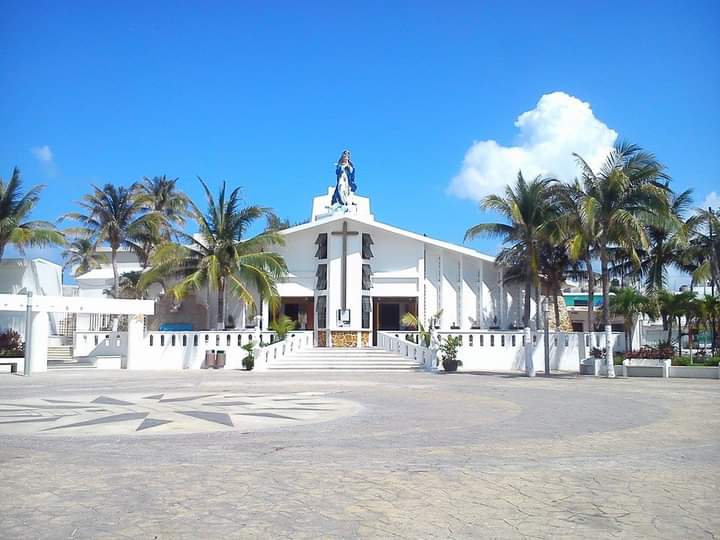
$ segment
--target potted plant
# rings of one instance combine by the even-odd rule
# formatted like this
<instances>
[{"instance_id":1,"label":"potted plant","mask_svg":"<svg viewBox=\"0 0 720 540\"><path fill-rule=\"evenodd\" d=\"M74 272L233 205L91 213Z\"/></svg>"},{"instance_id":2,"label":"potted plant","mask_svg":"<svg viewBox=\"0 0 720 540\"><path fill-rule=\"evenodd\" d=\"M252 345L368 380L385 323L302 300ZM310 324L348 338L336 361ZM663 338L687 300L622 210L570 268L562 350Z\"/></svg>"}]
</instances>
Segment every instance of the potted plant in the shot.
<instances>
[{"instance_id":1,"label":"potted plant","mask_svg":"<svg viewBox=\"0 0 720 540\"><path fill-rule=\"evenodd\" d=\"M440 343L440 351L442 355L442 361L443 369L447 372L453 372L457 371L458 367L462 365L462 361L457 359L457 355L458 349L461 343L460 338L456 336L449 336Z\"/></svg>"},{"instance_id":2,"label":"potted plant","mask_svg":"<svg viewBox=\"0 0 720 540\"><path fill-rule=\"evenodd\" d=\"M242 347L248 354L243 358L242 363L243 368L249 371L254 368L254 350L255 346L252 342L244 344Z\"/></svg>"}]
</instances>

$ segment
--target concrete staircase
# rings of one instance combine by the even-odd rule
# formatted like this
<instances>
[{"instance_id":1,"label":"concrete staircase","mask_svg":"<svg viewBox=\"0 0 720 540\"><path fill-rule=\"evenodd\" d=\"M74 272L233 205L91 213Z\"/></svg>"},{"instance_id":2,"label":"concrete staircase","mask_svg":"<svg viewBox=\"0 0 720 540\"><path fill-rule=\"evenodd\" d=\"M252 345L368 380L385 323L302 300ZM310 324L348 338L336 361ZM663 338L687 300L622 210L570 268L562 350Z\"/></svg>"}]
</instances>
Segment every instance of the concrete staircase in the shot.
<instances>
[{"instance_id":1,"label":"concrete staircase","mask_svg":"<svg viewBox=\"0 0 720 540\"><path fill-rule=\"evenodd\" d=\"M72 346L48 346L48 369L61 369L84 368L94 368L95 364L92 360L85 358L74 358L73 353Z\"/></svg>"},{"instance_id":2,"label":"concrete staircase","mask_svg":"<svg viewBox=\"0 0 720 540\"><path fill-rule=\"evenodd\" d=\"M299 350L269 364L268 369L273 370L325 370L348 371L415 371L423 369L422 363L379 348L311 348Z\"/></svg>"}]
</instances>

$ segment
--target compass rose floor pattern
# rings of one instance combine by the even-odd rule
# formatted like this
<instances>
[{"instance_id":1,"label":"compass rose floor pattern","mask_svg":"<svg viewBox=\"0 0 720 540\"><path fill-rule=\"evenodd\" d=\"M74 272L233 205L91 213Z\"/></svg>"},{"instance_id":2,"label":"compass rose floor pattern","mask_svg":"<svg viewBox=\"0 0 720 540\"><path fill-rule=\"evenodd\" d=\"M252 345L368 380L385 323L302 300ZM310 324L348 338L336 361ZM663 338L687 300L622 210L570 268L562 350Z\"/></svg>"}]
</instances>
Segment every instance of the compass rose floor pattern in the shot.
<instances>
[{"instance_id":1,"label":"compass rose floor pattern","mask_svg":"<svg viewBox=\"0 0 720 540\"><path fill-rule=\"evenodd\" d=\"M196 433L237 430L252 431L323 422L354 414L359 410L360 406L354 402L328 397L323 392L305 392L285 394L243 393L224 393L211 393L107 394L63 397L63 399L42 399L0 400L0 435L9 434L81 436L169 434L174 433Z\"/></svg>"}]
</instances>

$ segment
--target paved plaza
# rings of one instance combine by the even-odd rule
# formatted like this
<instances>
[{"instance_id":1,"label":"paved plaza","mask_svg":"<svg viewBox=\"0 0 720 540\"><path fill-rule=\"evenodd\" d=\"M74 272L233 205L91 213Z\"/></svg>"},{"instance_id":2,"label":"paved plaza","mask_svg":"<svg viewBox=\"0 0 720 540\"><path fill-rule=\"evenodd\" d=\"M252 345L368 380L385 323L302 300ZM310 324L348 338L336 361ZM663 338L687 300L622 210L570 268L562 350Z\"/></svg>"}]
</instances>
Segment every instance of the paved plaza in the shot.
<instances>
[{"instance_id":1,"label":"paved plaza","mask_svg":"<svg viewBox=\"0 0 720 540\"><path fill-rule=\"evenodd\" d=\"M606 379L563 377L529 379L507 375L400 373L250 373L238 371L148 372L67 370L26 377L0 375L0 538L315 538L319 537L408 538L714 538L720 535L720 514L717 503L720 474L720 385L714 380Z\"/></svg>"}]
</instances>

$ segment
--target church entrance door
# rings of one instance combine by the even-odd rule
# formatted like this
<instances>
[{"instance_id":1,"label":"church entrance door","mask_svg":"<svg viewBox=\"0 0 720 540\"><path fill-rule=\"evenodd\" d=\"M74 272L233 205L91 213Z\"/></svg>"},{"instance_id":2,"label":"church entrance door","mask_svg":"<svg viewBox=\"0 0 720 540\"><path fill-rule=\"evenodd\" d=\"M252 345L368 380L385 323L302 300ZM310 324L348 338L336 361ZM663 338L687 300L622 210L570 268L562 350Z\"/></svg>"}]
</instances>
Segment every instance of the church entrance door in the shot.
<instances>
[{"instance_id":1,"label":"church entrance door","mask_svg":"<svg viewBox=\"0 0 720 540\"><path fill-rule=\"evenodd\" d=\"M377 331L402 331L407 329L401 323L402 318L407 312L417 315L417 298L413 297L373 297L373 304L374 321L373 330L373 345L377 345Z\"/></svg>"},{"instance_id":2,"label":"church entrance door","mask_svg":"<svg viewBox=\"0 0 720 540\"><path fill-rule=\"evenodd\" d=\"M277 315L285 315L296 322L296 330L314 330L314 298L310 297L282 297L280 303L280 308Z\"/></svg>"}]
</instances>

